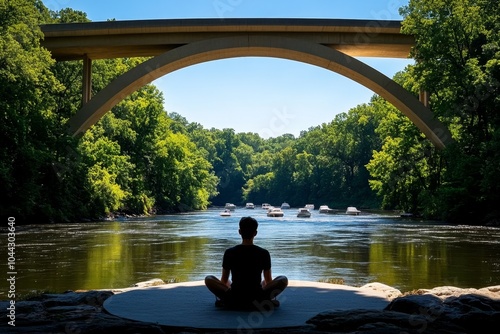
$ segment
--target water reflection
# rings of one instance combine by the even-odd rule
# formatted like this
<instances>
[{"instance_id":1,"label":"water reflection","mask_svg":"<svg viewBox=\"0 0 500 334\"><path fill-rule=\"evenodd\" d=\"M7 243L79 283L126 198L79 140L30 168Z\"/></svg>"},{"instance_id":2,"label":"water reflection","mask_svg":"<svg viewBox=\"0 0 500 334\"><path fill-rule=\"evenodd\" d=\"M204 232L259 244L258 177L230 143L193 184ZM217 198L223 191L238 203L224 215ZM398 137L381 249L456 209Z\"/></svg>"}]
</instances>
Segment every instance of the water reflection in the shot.
<instances>
[{"instance_id":1,"label":"water reflection","mask_svg":"<svg viewBox=\"0 0 500 334\"><path fill-rule=\"evenodd\" d=\"M322 215L315 213L310 219L299 219L292 213L282 218L268 218L259 209L251 212L260 222L256 243L268 249L272 256L274 275L286 274L290 279L311 280L315 281L333 278L343 279L348 285L361 285L375 281L390 285L405 291L444 285L477 288L500 284L500 229L450 226L428 222L403 221L390 216L370 215L356 217L341 215ZM220 275L223 250L241 241L237 232L239 218L249 212L242 209L236 211L232 217L221 219L216 211L140 219L132 221L40 226L33 225L17 232L17 289L20 294L33 290L45 290L60 292L67 290L121 288L137 282L157 278L181 281L201 280L207 274ZM1 252L0 261L6 263L6 252ZM1 293L0 299L5 299L5 289Z\"/></svg>"}]
</instances>

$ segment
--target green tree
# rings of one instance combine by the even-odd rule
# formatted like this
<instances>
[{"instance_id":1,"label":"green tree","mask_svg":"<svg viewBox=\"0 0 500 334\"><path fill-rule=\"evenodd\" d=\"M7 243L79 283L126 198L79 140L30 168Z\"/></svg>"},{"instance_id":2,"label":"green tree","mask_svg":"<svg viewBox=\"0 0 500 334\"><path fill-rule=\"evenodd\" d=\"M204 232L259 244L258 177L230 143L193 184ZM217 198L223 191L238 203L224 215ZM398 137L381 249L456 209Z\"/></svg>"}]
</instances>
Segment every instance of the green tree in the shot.
<instances>
[{"instance_id":1,"label":"green tree","mask_svg":"<svg viewBox=\"0 0 500 334\"><path fill-rule=\"evenodd\" d=\"M440 193L441 205L449 220L467 223L477 223L500 216L500 214L492 212L500 199L499 190L500 174L498 145L500 117L498 111L500 102L498 99L500 83L499 21L500 17L498 1L492 0L439 1L423 0L412 1L402 9L403 20L403 32L413 34L415 38L415 46L411 55L417 60L412 72L413 81L422 88L430 92L431 107L435 114L450 125L458 144L446 150L447 167ZM486 212L493 213L493 217L485 217Z\"/></svg>"},{"instance_id":2,"label":"green tree","mask_svg":"<svg viewBox=\"0 0 500 334\"><path fill-rule=\"evenodd\" d=\"M227 129L219 130L211 129L215 136L215 140L216 156L212 162L215 174L219 179L217 190L218 195L212 199L213 204L218 205L223 205L229 202L235 202L241 205L243 188L246 181L245 177L245 173L241 166L236 153L241 142L232 129Z\"/></svg>"},{"instance_id":3,"label":"green tree","mask_svg":"<svg viewBox=\"0 0 500 334\"><path fill-rule=\"evenodd\" d=\"M87 167L84 188L89 193L89 203L85 205L88 206L89 212L99 215L108 215L122 208L124 199L130 194L127 191L127 185L128 179L134 168L128 156L122 155L120 146L115 142L103 135L104 131L101 126L94 126L86 132L81 141L79 147L81 155Z\"/></svg>"},{"instance_id":4,"label":"green tree","mask_svg":"<svg viewBox=\"0 0 500 334\"><path fill-rule=\"evenodd\" d=\"M313 196L311 193L315 188L311 184L311 179L313 179L313 175L315 168L315 157L311 154L306 152L302 152L295 155L293 160L291 161L293 170L290 176L290 185L286 188L290 190L288 194L284 194L281 196L287 196L287 200L295 206L302 206L308 203L314 202L318 198L318 194ZM288 197L292 197L289 200Z\"/></svg>"},{"instance_id":5,"label":"green tree","mask_svg":"<svg viewBox=\"0 0 500 334\"><path fill-rule=\"evenodd\" d=\"M274 176L273 171L265 174L260 174L249 180L245 185L243 192L243 198L248 202L258 203L262 203L266 202L271 204L275 199L270 192Z\"/></svg>"},{"instance_id":6,"label":"green tree","mask_svg":"<svg viewBox=\"0 0 500 334\"><path fill-rule=\"evenodd\" d=\"M377 113L383 116L376 131L383 143L381 149L373 151L373 157L366 166L371 175L370 186L382 197L382 208L387 209L397 209L408 212L424 214L429 217L436 217L440 209L435 205L436 199L436 192L439 187L442 173L442 157L412 122L398 110L381 98L375 98L372 104Z\"/></svg>"},{"instance_id":7,"label":"green tree","mask_svg":"<svg viewBox=\"0 0 500 334\"><path fill-rule=\"evenodd\" d=\"M368 184L368 172L365 166L369 161L372 155L372 151L380 147L380 142L375 132L380 116L374 113L372 105L360 105L344 113L337 115L331 123L323 126L319 132L321 145L317 145L321 148L317 165L321 167L318 173L324 186L330 191L325 193L325 189L320 190L324 199L327 203L339 206L352 205L356 202L358 206L371 206L377 202Z\"/></svg>"},{"instance_id":8,"label":"green tree","mask_svg":"<svg viewBox=\"0 0 500 334\"><path fill-rule=\"evenodd\" d=\"M63 88L50 70L53 61L48 51L40 47L42 33L39 26L49 16L41 1L19 0L5 0L0 3L0 110L2 117L0 124L0 139L2 146L0 157L0 187L4 198L0 204L1 212L5 214L16 214L20 222L36 217L39 221L48 221L54 216L59 216L58 209L54 204L53 199L58 196L59 186L53 184L57 179L53 166L59 162L58 156L66 145L67 138L56 135L63 132L63 126L59 117L55 112L55 102L53 96Z\"/></svg>"},{"instance_id":9,"label":"green tree","mask_svg":"<svg viewBox=\"0 0 500 334\"><path fill-rule=\"evenodd\" d=\"M134 166L134 170L129 180L130 194L127 207L136 210L151 211L153 202L157 212L182 211L190 209L205 209L209 203L209 198L215 194L216 179L214 175L210 164L203 155L181 130L182 126L169 118L163 109L163 97L156 87L147 85L132 95L113 109L112 114L116 117L118 126L107 126L106 134L117 141L122 149L122 153L129 157Z\"/></svg>"}]
</instances>

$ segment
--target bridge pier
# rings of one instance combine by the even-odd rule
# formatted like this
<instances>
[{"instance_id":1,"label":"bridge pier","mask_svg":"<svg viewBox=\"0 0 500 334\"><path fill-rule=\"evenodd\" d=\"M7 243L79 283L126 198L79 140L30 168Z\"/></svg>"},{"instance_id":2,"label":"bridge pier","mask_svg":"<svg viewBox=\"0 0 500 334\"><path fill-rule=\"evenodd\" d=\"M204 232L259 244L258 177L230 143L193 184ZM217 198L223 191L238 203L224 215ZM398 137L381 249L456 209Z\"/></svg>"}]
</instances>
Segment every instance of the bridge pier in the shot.
<instances>
[{"instance_id":1,"label":"bridge pier","mask_svg":"<svg viewBox=\"0 0 500 334\"><path fill-rule=\"evenodd\" d=\"M425 90L420 90L419 95L419 99L425 107L429 107L429 92Z\"/></svg>"},{"instance_id":2,"label":"bridge pier","mask_svg":"<svg viewBox=\"0 0 500 334\"><path fill-rule=\"evenodd\" d=\"M85 54L83 60L83 72L82 93L82 106L89 102L91 98L92 82L92 61L88 56L88 54Z\"/></svg>"}]
</instances>

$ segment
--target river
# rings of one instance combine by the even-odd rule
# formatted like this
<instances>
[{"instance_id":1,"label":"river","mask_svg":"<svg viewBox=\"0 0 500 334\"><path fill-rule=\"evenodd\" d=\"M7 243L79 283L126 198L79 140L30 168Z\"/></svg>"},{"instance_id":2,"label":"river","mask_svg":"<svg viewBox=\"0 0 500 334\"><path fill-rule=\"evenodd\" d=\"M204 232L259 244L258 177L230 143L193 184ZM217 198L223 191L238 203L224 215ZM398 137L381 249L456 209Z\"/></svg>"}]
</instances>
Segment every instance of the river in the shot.
<instances>
[{"instance_id":1,"label":"river","mask_svg":"<svg viewBox=\"0 0 500 334\"><path fill-rule=\"evenodd\" d=\"M359 286L372 282L379 282L398 288L403 292L415 289L449 285L460 287L478 288L500 284L500 229L491 227L454 226L443 223L403 219L390 214L362 214L356 217L343 214L320 214L315 209L311 218L296 218L296 209L286 210L283 218L269 218L260 207L253 210L237 208L231 217L219 217L220 209L185 214L167 215L107 222L18 226L16 232L16 294L21 295L36 291L63 292L67 290L120 288L128 287L137 282L158 278L179 282L201 280L210 273L220 277L222 256L225 249L240 242L237 223L242 216L252 215L260 222L255 243L269 250L271 254L273 276L286 275L289 279L319 281L341 278L348 285ZM2 234L0 262L7 264L7 234ZM7 288L0 290L0 300L6 299Z\"/></svg>"}]
</instances>

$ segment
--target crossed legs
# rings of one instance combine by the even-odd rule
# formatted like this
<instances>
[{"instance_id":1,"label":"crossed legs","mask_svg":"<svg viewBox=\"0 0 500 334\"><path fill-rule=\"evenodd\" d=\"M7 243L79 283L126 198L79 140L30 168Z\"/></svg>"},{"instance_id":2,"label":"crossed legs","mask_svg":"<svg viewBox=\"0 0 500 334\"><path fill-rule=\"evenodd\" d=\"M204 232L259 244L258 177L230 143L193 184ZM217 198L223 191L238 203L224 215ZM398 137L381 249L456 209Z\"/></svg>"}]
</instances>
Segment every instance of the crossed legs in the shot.
<instances>
[{"instance_id":1,"label":"crossed legs","mask_svg":"<svg viewBox=\"0 0 500 334\"><path fill-rule=\"evenodd\" d=\"M286 288L288 284L288 280L286 276L277 276L268 284L266 284L263 288L264 293L271 299L275 298ZM205 279L205 284L210 291L217 297L220 299L223 299L224 295L230 288L219 280L218 278L212 275L208 275Z\"/></svg>"},{"instance_id":2,"label":"crossed legs","mask_svg":"<svg viewBox=\"0 0 500 334\"><path fill-rule=\"evenodd\" d=\"M218 278L212 275L208 275L205 279L205 284L210 291L219 299L223 299L224 295L230 288L219 280Z\"/></svg>"},{"instance_id":3,"label":"crossed legs","mask_svg":"<svg viewBox=\"0 0 500 334\"><path fill-rule=\"evenodd\" d=\"M272 280L269 284L266 284L263 288L264 293L269 296L271 300L275 298L282 292L284 291L288 284L288 280L287 277L282 275L283 276L278 276Z\"/></svg>"}]
</instances>

